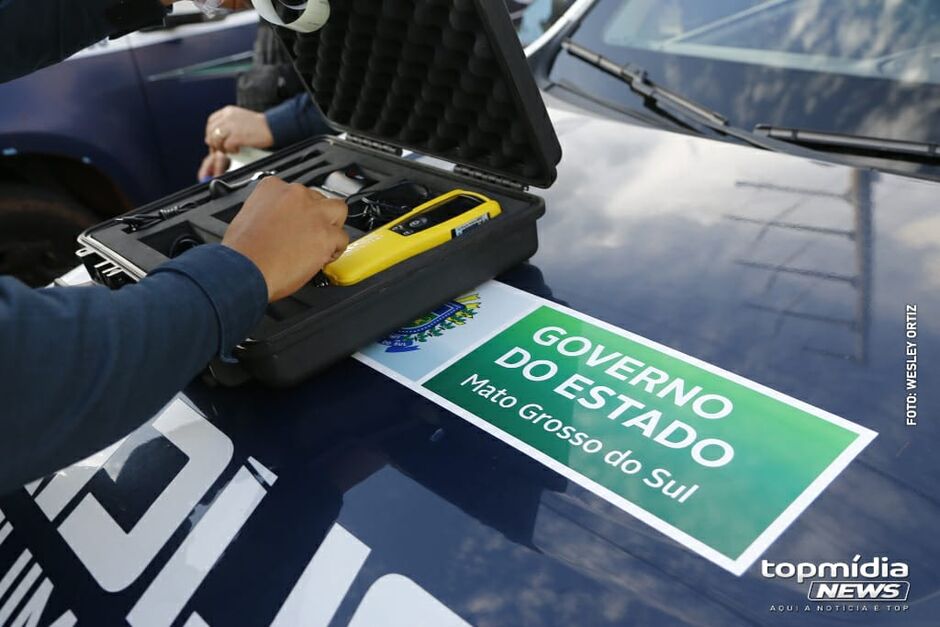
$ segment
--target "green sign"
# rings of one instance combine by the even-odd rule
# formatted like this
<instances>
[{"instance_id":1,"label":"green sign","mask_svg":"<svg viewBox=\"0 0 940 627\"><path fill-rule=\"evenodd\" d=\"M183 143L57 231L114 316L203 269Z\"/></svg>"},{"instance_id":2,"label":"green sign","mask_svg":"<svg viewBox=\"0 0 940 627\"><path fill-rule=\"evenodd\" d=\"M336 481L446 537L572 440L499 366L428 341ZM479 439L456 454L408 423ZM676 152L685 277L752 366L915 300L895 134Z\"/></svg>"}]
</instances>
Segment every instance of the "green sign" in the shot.
<instances>
[{"instance_id":1,"label":"green sign","mask_svg":"<svg viewBox=\"0 0 940 627\"><path fill-rule=\"evenodd\" d=\"M427 379L423 387L457 406L464 416L732 572L742 573L874 436L874 432L672 350L584 317L543 304Z\"/></svg>"}]
</instances>

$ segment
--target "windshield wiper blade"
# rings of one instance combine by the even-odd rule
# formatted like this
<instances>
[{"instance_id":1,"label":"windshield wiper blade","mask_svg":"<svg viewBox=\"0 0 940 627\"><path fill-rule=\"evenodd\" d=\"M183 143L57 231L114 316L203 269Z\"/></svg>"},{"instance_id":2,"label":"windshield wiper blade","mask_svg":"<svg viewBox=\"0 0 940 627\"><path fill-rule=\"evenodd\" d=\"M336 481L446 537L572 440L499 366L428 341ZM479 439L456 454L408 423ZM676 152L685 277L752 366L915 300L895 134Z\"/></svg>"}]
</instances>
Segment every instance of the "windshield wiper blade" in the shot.
<instances>
[{"instance_id":1,"label":"windshield wiper blade","mask_svg":"<svg viewBox=\"0 0 940 627\"><path fill-rule=\"evenodd\" d=\"M662 87L650 79L645 69L629 63L622 65L569 39L565 39L561 45L568 52L579 59L611 75L625 83L635 92L655 104L665 101L687 114L691 115L704 123L707 127L724 132L729 128L728 120L720 114L682 95Z\"/></svg>"},{"instance_id":2,"label":"windshield wiper blade","mask_svg":"<svg viewBox=\"0 0 940 627\"><path fill-rule=\"evenodd\" d=\"M776 127L764 124L755 126L754 131L769 138L822 150L836 150L846 152L880 155L896 158L913 158L917 160L940 160L940 145L929 143L879 138L865 136L792 128Z\"/></svg>"},{"instance_id":3,"label":"windshield wiper blade","mask_svg":"<svg viewBox=\"0 0 940 627\"><path fill-rule=\"evenodd\" d=\"M694 120L699 124L717 133L731 137L756 147L777 152L783 151L783 144L777 141L731 125L725 117L685 96L660 86L650 79L646 70L636 65L627 63L622 65L588 48L576 43L569 38L562 41L561 46L570 54L612 76L624 83L633 91L644 98L648 110L688 128L690 126L675 117L668 109L673 109ZM793 144L786 144L790 147L789 152L794 152ZM807 157L811 151L805 149Z\"/></svg>"},{"instance_id":4,"label":"windshield wiper blade","mask_svg":"<svg viewBox=\"0 0 940 627\"><path fill-rule=\"evenodd\" d=\"M692 118L699 124L719 134L731 137L756 147L775 152L785 152L809 158L820 158L822 153L790 142L786 142L734 126L722 115L683 95L660 86L650 79L645 69L633 64L620 64L568 38L562 41L561 45L564 50L578 59L618 79L644 98L647 110L691 130L696 130L672 113L669 109L679 112L688 118Z\"/></svg>"}]
</instances>

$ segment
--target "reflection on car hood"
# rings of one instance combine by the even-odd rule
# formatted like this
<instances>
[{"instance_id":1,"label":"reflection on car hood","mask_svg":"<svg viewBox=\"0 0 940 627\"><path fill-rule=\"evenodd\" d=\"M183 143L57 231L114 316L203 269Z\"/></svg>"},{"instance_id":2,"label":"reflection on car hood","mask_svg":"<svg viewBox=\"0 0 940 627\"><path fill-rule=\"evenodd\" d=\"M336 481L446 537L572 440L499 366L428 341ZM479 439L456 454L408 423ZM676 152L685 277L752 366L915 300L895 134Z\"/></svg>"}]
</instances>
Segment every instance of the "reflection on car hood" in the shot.
<instances>
[{"instance_id":1,"label":"reflection on car hood","mask_svg":"<svg viewBox=\"0 0 940 627\"><path fill-rule=\"evenodd\" d=\"M552 111L564 151L557 183L546 193L547 214L540 224L540 251L531 261L501 279L709 362L878 431L880 435L763 556L774 562L848 561L880 555L910 565L911 609L906 615L876 615L879 626L932 617L926 600L938 590L940 491L934 481L937 399L923 398L919 428L904 427L904 355L905 303L917 304L923 313L940 310L940 186L562 111ZM268 492L190 602L209 624L268 624L328 533L338 525L361 541L364 567L354 570L333 624L346 624L376 582L393 573L405 576L464 619L479 625L714 625L807 624L806 615L771 612L772 604L806 604L806 585L762 577L757 565L739 579L685 549L629 515L358 362L348 360L298 388L217 390L194 384L188 397L234 445L229 476L242 465L259 475ZM181 468L181 456L154 431L97 486L112 503L136 503L162 490ZM105 609L115 600L96 588L65 547L34 517L26 493L0 501L4 512L38 521L35 529L20 529L30 546L44 545L44 568ZM940 347L940 321L927 313L919 317L919 342L925 355ZM839 612L809 616L819 624L842 624ZM226 484L220 480L200 502L211 503Z\"/></svg>"}]
</instances>

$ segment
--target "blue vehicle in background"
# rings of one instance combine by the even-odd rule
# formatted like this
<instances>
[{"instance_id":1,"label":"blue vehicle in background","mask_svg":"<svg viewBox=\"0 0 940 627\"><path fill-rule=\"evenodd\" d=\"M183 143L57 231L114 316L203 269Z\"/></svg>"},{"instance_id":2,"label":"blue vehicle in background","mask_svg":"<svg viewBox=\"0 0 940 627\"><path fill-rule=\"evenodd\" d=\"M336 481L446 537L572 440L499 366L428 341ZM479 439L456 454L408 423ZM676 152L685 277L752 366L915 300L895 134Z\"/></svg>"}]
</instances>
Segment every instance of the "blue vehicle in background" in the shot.
<instances>
[{"instance_id":1,"label":"blue vehicle in background","mask_svg":"<svg viewBox=\"0 0 940 627\"><path fill-rule=\"evenodd\" d=\"M258 18L253 11L207 18L189 2L179 3L162 27L98 43L60 64L0 86L0 274L12 274L33 285L43 285L74 265L75 236L82 230L106 218L190 185L205 148L203 141L205 120L211 112L235 100L234 76L250 62Z\"/></svg>"}]
</instances>

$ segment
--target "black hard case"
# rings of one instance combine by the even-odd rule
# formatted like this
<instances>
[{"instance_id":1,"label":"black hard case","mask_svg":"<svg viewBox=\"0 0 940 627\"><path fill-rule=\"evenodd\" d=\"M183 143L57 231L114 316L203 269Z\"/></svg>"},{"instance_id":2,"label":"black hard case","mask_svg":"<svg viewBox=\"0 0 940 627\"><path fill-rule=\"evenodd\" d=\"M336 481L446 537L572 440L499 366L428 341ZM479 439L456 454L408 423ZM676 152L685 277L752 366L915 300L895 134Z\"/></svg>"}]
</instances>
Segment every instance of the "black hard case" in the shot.
<instances>
[{"instance_id":1,"label":"black hard case","mask_svg":"<svg viewBox=\"0 0 940 627\"><path fill-rule=\"evenodd\" d=\"M528 185L550 186L562 152L502 0L335 0L329 23L317 33L291 36L296 65L321 110L336 127L347 132L346 138L316 137L221 177L226 182L242 182L258 171L274 170L285 180L319 186L329 173L354 163L381 183L406 178L425 185L436 194L458 188L480 192L501 203L503 214L456 239L395 266L353 287L307 285L293 296L270 305L262 322L236 350L237 366L214 362L207 373L222 384L235 385L251 377L278 386L294 384L439 305L534 255L537 248L536 220L544 214L544 201L526 191ZM254 185L212 200L207 185L192 187L131 213L151 213L164 208L193 204L185 213L135 233L113 219L80 235L80 255L95 280L116 287L137 280L164 262L182 237L208 243L219 241ZM416 162L416 154L436 157L455 164L454 170ZM403 158L402 147L416 152Z\"/></svg>"}]
</instances>

